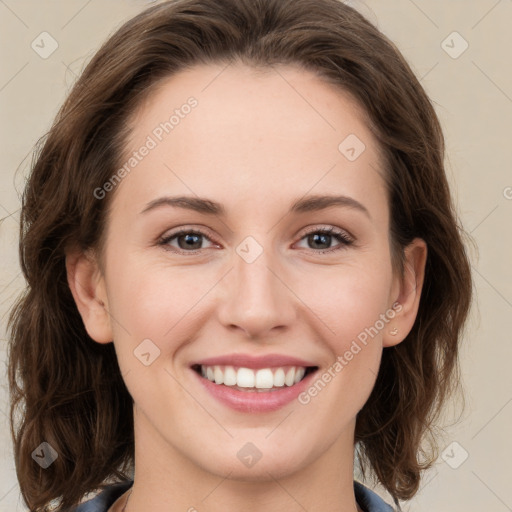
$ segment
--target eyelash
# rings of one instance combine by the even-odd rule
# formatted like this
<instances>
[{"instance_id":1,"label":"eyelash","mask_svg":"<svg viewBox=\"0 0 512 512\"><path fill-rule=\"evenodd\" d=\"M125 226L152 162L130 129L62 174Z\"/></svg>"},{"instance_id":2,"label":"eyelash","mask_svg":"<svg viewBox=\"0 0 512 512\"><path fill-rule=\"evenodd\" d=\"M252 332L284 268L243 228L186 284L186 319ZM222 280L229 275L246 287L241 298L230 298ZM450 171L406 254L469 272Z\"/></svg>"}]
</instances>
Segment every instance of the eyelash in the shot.
<instances>
[{"instance_id":1,"label":"eyelash","mask_svg":"<svg viewBox=\"0 0 512 512\"><path fill-rule=\"evenodd\" d=\"M313 228L309 230L301 237L299 241L312 234L320 234L332 236L341 243L333 248L319 250L310 249L315 253L320 254L331 253L345 249L354 243L354 240L343 231L339 231L332 227L327 228ZM187 251L173 247L172 249L168 248L170 241L183 235L190 234L202 236L206 238L210 241L216 243L213 239L204 232L200 230L188 229L182 229L159 239L158 244L160 246L167 246L165 249L180 254L185 254L194 255L199 253L202 249Z\"/></svg>"}]
</instances>

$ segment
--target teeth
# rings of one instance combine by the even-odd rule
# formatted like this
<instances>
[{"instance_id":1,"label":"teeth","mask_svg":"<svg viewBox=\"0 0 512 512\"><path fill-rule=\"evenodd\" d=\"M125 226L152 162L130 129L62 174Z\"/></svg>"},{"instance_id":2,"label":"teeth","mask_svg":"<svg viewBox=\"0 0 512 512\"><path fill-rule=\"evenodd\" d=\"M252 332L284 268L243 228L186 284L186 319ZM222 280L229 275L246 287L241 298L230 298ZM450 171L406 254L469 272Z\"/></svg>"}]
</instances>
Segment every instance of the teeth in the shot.
<instances>
[{"instance_id":1,"label":"teeth","mask_svg":"<svg viewBox=\"0 0 512 512\"><path fill-rule=\"evenodd\" d=\"M303 367L301 367L296 370L295 375L294 382L295 384L301 381L305 374L305 368Z\"/></svg>"},{"instance_id":2,"label":"teeth","mask_svg":"<svg viewBox=\"0 0 512 512\"><path fill-rule=\"evenodd\" d=\"M256 378L255 387L260 389L265 388L272 388L274 385L274 380L272 371L269 369L261 369L256 372Z\"/></svg>"},{"instance_id":3,"label":"teeth","mask_svg":"<svg viewBox=\"0 0 512 512\"><path fill-rule=\"evenodd\" d=\"M237 373L232 366L226 366L224 370L224 384L227 386L233 386L237 385Z\"/></svg>"},{"instance_id":4,"label":"teeth","mask_svg":"<svg viewBox=\"0 0 512 512\"><path fill-rule=\"evenodd\" d=\"M243 367L237 368L230 366L207 366L201 365L201 375L209 380L218 384L223 384L227 386L237 386L241 388L264 389L278 388L286 385L288 387L298 383L304 378L306 368L302 367L293 367L266 368L255 370Z\"/></svg>"},{"instance_id":5,"label":"teeth","mask_svg":"<svg viewBox=\"0 0 512 512\"><path fill-rule=\"evenodd\" d=\"M239 368L237 375L237 386L246 388L255 387L255 373L251 369L245 368ZM215 367L218 368L220 367Z\"/></svg>"},{"instance_id":6,"label":"teeth","mask_svg":"<svg viewBox=\"0 0 512 512\"><path fill-rule=\"evenodd\" d=\"M224 375L221 369L217 366L215 366L214 369L214 379L216 384L223 384L224 380Z\"/></svg>"},{"instance_id":7,"label":"teeth","mask_svg":"<svg viewBox=\"0 0 512 512\"><path fill-rule=\"evenodd\" d=\"M295 368L293 367L291 368L290 368L286 374L285 379L285 384L288 386L292 386L294 383L295 372Z\"/></svg>"},{"instance_id":8,"label":"teeth","mask_svg":"<svg viewBox=\"0 0 512 512\"><path fill-rule=\"evenodd\" d=\"M279 387L280 387L284 386L285 382L285 373L283 369L282 368L278 368L274 374L274 386Z\"/></svg>"}]
</instances>

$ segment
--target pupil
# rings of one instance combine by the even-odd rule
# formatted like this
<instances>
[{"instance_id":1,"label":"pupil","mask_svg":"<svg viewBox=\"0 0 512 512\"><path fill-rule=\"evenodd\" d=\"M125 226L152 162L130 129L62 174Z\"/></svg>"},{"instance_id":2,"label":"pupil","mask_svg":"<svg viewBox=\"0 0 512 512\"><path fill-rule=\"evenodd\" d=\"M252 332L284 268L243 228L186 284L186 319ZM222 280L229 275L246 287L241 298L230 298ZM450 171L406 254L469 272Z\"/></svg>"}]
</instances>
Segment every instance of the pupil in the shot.
<instances>
[{"instance_id":1,"label":"pupil","mask_svg":"<svg viewBox=\"0 0 512 512\"><path fill-rule=\"evenodd\" d=\"M199 247L193 247L194 243L194 238L197 239L195 243L199 245L200 247L200 242L197 241L200 237L200 235L194 234L188 234L181 237L179 238L185 238L185 244L179 244L181 249L182 248L201 248Z\"/></svg>"},{"instance_id":2,"label":"pupil","mask_svg":"<svg viewBox=\"0 0 512 512\"><path fill-rule=\"evenodd\" d=\"M320 241L320 244L326 245L326 247L319 247L322 248L329 248L329 243L331 235L325 234L315 233L317 234L310 235L310 242L312 241L316 244L320 238L324 242Z\"/></svg>"}]
</instances>

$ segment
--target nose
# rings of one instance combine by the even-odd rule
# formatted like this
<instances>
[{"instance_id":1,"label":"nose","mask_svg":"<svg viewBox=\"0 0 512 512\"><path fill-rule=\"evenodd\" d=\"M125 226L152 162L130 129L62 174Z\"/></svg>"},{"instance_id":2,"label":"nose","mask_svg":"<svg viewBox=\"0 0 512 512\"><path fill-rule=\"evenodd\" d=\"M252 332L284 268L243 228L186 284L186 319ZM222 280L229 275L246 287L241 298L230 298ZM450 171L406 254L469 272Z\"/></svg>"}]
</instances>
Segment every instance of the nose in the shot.
<instances>
[{"instance_id":1,"label":"nose","mask_svg":"<svg viewBox=\"0 0 512 512\"><path fill-rule=\"evenodd\" d=\"M234 251L233 256L233 267L224 280L220 302L217 312L219 321L228 329L243 331L244 335L250 338L267 339L291 326L297 317L297 305L298 301L288 283L282 265L277 264L277 259L272 257L269 250L265 249L255 261L249 262Z\"/></svg>"}]
</instances>

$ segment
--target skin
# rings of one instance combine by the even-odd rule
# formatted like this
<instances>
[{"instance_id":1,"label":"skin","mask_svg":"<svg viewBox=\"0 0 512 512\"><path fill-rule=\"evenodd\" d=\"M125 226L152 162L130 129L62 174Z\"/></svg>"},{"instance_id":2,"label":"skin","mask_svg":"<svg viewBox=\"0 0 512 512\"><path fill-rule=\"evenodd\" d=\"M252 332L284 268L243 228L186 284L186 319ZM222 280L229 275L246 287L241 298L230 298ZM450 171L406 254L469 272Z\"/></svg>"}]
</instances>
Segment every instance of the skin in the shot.
<instances>
[{"instance_id":1,"label":"skin","mask_svg":"<svg viewBox=\"0 0 512 512\"><path fill-rule=\"evenodd\" d=\"M238 510L352 512L357 510L353 488L354 435L356 414L364 406L374 385L383 349L403 341L416 319L427 252L425 242L417 238L406 250L406 271L402 277L392 274L389 236L389 211L379 148L356 101L310 72L289 65L261 72L235 62L229 66L201 65L167 78L132 117L133 133L126 146L127 154L138 149L157 126L192 95L199 103L113 190L103 260L91 252L70 251L67 257L68 281L88 333L97 343L114 343L123 378L134 401L136 459L133 491L126 511L210 511ZM196 360L232 353L289 355L306 359L325 372L363 330L372 325L398 300L402 310L306 406L295 401L272 413L245 413L232 410L207 393L189 366ZM223 217L167 206L140 213L150 201L166 195L202 196L221 203L227 211ZM368 214L346 205L302 213L289 213L290 204L306 195L336 193L351 197L366 207ZM201 229L207 234L197 241L198 252L188 255L178 239L158 246L158 239L180 228ZM334 237L316 243L307 238L305 228L331 228L350 234L354 242L346 247ZM348 134L356 134L367 148L352 162L337 149ZM161 354L147 367L133 353L142 340L150 338ZM263 251L253 263L248 263L235 250L248 235L255 239ZM236 453L249 441L263 454L250 469L240 462ZM127 496L122 496L110 510L121 510ZM339 249L320 254L324 248Z\"/></svg>"}]
</instances>

